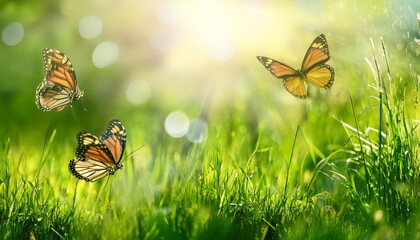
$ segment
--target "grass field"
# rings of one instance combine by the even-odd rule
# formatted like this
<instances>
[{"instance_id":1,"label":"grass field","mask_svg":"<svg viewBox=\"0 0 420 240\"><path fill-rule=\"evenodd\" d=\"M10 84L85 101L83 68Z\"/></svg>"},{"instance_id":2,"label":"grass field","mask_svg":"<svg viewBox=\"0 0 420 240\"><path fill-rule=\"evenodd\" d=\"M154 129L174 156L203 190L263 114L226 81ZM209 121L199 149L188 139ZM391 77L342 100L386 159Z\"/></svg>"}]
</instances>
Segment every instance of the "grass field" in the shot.
<instances>
[{"instance_id":1,"label":"grass field","mask_svg":"<svg viewBox=\"0 0 420 240\"><path fill-rule=\"evenodd\" d=\"M9 79L18 74L17 83L2 82L0 104L0 239L420 239L420 175L418 113L420 75L419 46L412 42L406 43L405 50L393 48L396 33L384 33L385 37L365 37L355 52L364 54L356 57L352 54L345 33L341 36L327 33L332 57L330 62L336 73L335 83L330 90L309 89L310 97L305 100L297 99L285 91L281 83L265 70L255 57L254 51L237 53L245 60L231 64L209 64L210 72L203 72L203 65L183 75L163 68L154 68L154 57L144 68L142 75L150 79L173 75L185 79L201 77L206 80L197 84L202 91L190 93L192 86L171 84L168 80L156 91L149 101L141 105L129 104L124 95L126 82L116 86L117 78L129 78L119 66L98 71L71 58L79 77L79 85L85 92L85 98L60 112L40 112L33 103L36 86L42 78L41 49L28 43L18 50L19 56L0 60L2 65L19 60L36 63L28 65L28 71L21 71L14 63L5 68L1 78ZM112 118L118 118L127 129L127 142L122 171L93 183L78 180L70 174L67 167L70 159L74 157L77 144L75 136L80 131L87 131L99 136ZM172 137L165 127L166 116L175 111L185 113L190 120L200 119L203 127L190 125L187 135L179 138ZM298 42L302 47L296 52L300 59L314 35ZM19 79L36 79L19 91ZM2 46L4 56L12 56L15 50ZM76 52L76 60L85 47L81 46ZM176 59L184 65L182 56ZM21 55L27 52L28 60Z\"/></svg>"}]
</instances>

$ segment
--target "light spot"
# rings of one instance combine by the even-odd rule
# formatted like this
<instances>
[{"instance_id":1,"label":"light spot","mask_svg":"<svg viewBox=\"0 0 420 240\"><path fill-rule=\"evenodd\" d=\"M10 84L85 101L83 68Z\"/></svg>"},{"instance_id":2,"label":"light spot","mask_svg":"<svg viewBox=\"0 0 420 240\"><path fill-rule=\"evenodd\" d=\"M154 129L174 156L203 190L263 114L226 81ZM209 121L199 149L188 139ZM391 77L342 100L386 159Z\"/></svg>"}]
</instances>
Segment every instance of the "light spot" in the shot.
<instances>
[{"instance_id":1,"label":"light spot","mask_svg":"<svg viewBox=\"0 0 420 240\"><path fill-rule=\"evenodd\" d=\"M22 40L24 36L24 30L23 25L17 22L12 22L4 28L2 34L2 38L3 42L7 45L12 46L19 44Z\"/></svg>"},{"instance_id":2,"label":"light spot","mask_svg":"<svg viewBox=\"0 0 420 240\"><path fill-rule=\"evenodd\" d=\"M189 130L189 126L190 124L188 116L183 112L179 111L174 111L167 116L165 120L165 129L167 133L171 136L175 138L179 138L184 136L187 132Z\"/></svg>"},{"instance_id":3,"label":"light spot","mask_svg":"<svg viewBox=\"0 0 420 240\"><path fill-rule=\"evenodd\" d=\"M383 211L381 210L379 210L375 212L374 215L374 221L376 222L380 222L383 218Z\"/></svg>"},{"instance_id":4,"label":"light spot","mask_svg":"<svg viewBox=\"0 0 420 240\"><path fill-rule=\"evenodd\" d=\"M141 80L135 80L129 83L126 91L126 95L129 102L134 105L140 105L146 102L150 99L152 92L150 85L147 81Z\"/></svg>"},{"instance_id":5,"label":"light spot","mask_svg":"<svg viewBox=\"0 0 420 240\"><path fill-rule=\"evenodd\" d=\"M94 39L98 37L101 34L102 30L102 22L100 18L96 16L85 16L80 20L79 25L79 32L82 38L87 39Z\"/></svg>"},{"instance_id":6,"label":"light spot","mask_svg":"<svg viewBox=\"0 0 420 240\"><path fill-rule=\"evenodd\" d=\"M189 127L186 136L189 141L193 143L201 143L205 140L207 133L207 123L202 120L198 119L194 119L190 121Z\"/></svg>"},{"instance_id":7,"label":"light spot","mask_svg":"<svg viewBox=\"0 0 420 240\"><path fill-rule=\"evenodd\" d=\"M92 60L94 65L99 68L104 68L114 63L118 60L119 54L119 49L117 45L115 43L111 42L102 42L97 46L93 52L92 56Z\"/></svg>"}]
</instances>

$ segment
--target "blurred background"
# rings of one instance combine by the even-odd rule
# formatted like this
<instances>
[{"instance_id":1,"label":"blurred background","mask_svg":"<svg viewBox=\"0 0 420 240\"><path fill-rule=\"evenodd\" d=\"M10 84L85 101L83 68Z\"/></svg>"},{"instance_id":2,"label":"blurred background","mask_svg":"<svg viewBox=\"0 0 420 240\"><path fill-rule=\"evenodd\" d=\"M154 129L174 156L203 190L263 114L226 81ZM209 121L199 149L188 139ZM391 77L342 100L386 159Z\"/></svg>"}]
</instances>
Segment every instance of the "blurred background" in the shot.
<instances>
[{"instance_id":1,"label":"blurred background","mask_svg":"<svg viewBox=\"0 0 420 240\"><path fill-rule=\"evenodd\" d=\"M47 135L58 128L57 139L75 144L75 134L82 130L100 135L111 118L120 118L132 136L154 134L159 131L174 138L187 137L190 142L202 142L209 127L217 127L220 123L209 121L231 108L242 109L248 112L250 121L258 121L292 133L300 121L325 115L343 118L351 116L348 103L350 95L357 103L369 101L369 84L375 84L373 75L365 58L372 60L371 40L379 49L380 37L384 38L394 73L394 79L417 79L420 49L416 42L420 37L417 15L420 10L420 2L416 0L327 1L315 0L281 1L247 0L217 1L160 0L156 1L111 0L101 1L61 0L31 1L27 0L13 1L2 0L0 4L0 28L1 32L0 55L0 133L3 142L9 138L22 148L40 148ZM326 34L332 59L327 63L335 68L335 83L329 91L310 88L311 99L302 101L292 96L284 89L280 80L273 77L256 59L257 55L267 56L299 68L304 55L312 40L321 33ZM42 51L45 47L58 49L69 57L75 69L80 89L84 91L84 98L61 112L42 112L35 106L35 89L43 79ZM159 119L154 128L147 128L149 123L142 120L146 113L152 119ZM417 82L404 82L405 89L415 89ZM402 90L409 101L414 93ZM199 132L188 132L192 124ZM313 134L322 133L322 129L316 129Z\"/></svg>"}]
</instances>

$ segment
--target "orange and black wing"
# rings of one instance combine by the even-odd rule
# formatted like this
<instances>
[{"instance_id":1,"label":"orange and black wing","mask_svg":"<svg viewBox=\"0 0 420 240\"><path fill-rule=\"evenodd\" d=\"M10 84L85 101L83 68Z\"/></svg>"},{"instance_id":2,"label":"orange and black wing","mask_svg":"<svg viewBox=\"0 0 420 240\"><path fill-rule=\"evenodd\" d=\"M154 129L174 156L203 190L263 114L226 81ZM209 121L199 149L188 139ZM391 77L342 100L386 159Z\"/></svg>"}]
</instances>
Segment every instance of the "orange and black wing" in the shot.
<instances>
[{"instance_id":1,"label":"orange and black wing","mask_svg":"<svg viewBox=\"0 0 420 240\"><path fill-rule=\"evenodd\" d=\"M327 88L331 87L334 81L334 71L332 67L325 64L330 58L328 44L324 34L320 34L312 43L306 53L301 66L301 70L296 70L285 64L267 57L257 56L258 60L275 76L278 78L283 78L283 84L287 91L296 97L304 99L308 96L307 91L307 87L305 81L307 81L316 86L322 88Z\"/></svg>"},{"instance_id":2,"label":"orange and black wing","mask_svg":"<svg viewBox=\"0 0 420 240\"><path fill-rule=\"evenodd\" d=\"M36 103L39 109L46 111L55 110L60 111L77 99L83 97L83 92L78 89L76 76L72 65L69 59L65 54L58 51L58 50L47 48L43 50L44 74L44 79L37 88L36 95Z\"/></svg>"},{"instance_id":3,"label":"orange and black wing","mask_svg":"<svg viewBox=\"0 0 420 240\"><path fill-rule=\"evenodd\" d=\"M126 136L127 134L125 129L119 120L114 119L110 121L107 128L100 138L89 133L83 132L78 133L77 136L78 145L76 151L76 158L71 160L69 164L69 171L76 177L88 181L95 181L106 176L114 174L115 171L122 168L120 161L125 148Z\"/></svg>"},{"instance_id":4,"label":"orange and black wing","mask_svg":"<svg viewBox=\"0 0 420 240\"><path fill-rule=\"evenodd\" d=\"M320 88L324 88L327 89L331 87L333 85L335 73L333 68L331 66L324 64L320 64L322 65L317 65L309 70L305 75L307 81L316 86Z\"/></svg>"},{"instance_id":5,"label":"orange and black wing","mask_svg":"<svg viewBox=\"0 0 420 240\"><path fill-rule=\"evenodd\" d=\"M293 95L294 96L303 99L307 97L307 89L306 84L302 76L300 75L296 75L298 76L293 76L285 77L283 80L283 84L287 91Z\"/></svg>"},{"instance_id":6,"label":"orange and black wing","mask_svg":"<svg viewBox=\"0 0 420 240\"><path fill-rule=\"evenodd\" d=\"M77 136L78 144L76 151L76 158L71 160L68 167L70 172L76 177L84 180L89 182L92 181L92 182L107 176L115 173L115 171L122 168L122 164L116 164L113 156L107 145L106 145L97 137L89 133L84 132L80 132Z\"/></svg>"},{"instance_id":7,"label":"orange and black wing","mask_svg":"<svg viewBox=\"0 0 420 240\"><path fill-rule=\"evenodd\" d=\"M291 93L294 96L300 98L307 98L307 92L303 74L299 71L292 68L285 64L270 58L261 56L256 57L265 67L268 70L275 76L283 79L283 84L287 91Z\"/></svg>"},{"instance_id":8,"label":"orange and black wing","mask_svg":"<svg viewBox=\"0 0 420 240\"><path fill-rule=\"evenodd\" d=\"M311 68L305 75L285 77L283 81L284 87L294 96L302 99L307 98L308 95L305 80L314 85L320 88L324 88L326 89L330 88L333 84L334 80L334 76L335 74L333 69L330 65L322 64L321 65L317 65Z\"/></svg>"},{"instance_id":9,"label":"orange and black wing","mask_svg":"<svg viewBox=\"0 0 420 240\"><path fill-rule=\"evenodd\" d=\"M125 148L126 140L127 133L124 127L120 121L116 119L110 121L106 130L102 135L100 138L105 145L107 146L111 153L115 161L115 165L119 163L123 154Z\"/></svg>"},{"instance_id":10,"label":"orange and black wing","mask_svg":"<svg viewBox=\"0 0 420 240\"><path fill-rule=\"evenodd\" d=\"M78 143L76 151L76 156L81 159L92 159L90 160L101 162L107 166L114 167L116 164L114 157L108 147L108 146L103 143L101 139L94 135L89 133L83 132L79 132L77 135L77 139Z\"/></svg>"},{"instance_id":11,"label":"orange and black wing","mask_svg":"<svg viewBox=\"0 0 420 240\"><path fill-rule=\"evenodd\" d=\"M76 75L71 62L69 58L63 53L54 49L46 48L43 50L44 72L45 77L44 81L46 81L50 84L57 85L67 88L75 92L77 88L77 80Z\"/></svg>"},{"instance_id":12,"label":"orange and black wing","mask_svg":"<svg viewBox=\"0 0 420 240\"><path fill-rule=\"evenodd\" d=\"M298 76L299 72L291 67L285 64L270 58L262 56L257 56L257 58L264 66L267 70L271 72L274 76L278 78L282 78L290 76Z\"/></svg>"},{"instance_id":13,"label":"orange and black wing","mask_svg":"<svg viewBox=\"0 0 420 240\"><path fill-rule=\"evenodd\" d=\"M317 38L316 37L308 49L303 60L301 68L302 73L305 74L318 65L323 64L329 60L330 58L329 50L328 45L326 38L324 34L320 34Z\"/></svg>"}]
</instances>

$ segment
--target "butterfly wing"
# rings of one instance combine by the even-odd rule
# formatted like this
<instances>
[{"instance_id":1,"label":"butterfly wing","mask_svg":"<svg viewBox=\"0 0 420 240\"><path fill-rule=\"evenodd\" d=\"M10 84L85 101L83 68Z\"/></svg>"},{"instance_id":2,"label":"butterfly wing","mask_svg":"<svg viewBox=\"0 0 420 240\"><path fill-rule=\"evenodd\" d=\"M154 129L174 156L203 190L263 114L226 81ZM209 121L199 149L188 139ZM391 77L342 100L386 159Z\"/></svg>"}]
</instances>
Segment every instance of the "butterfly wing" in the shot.
<instances>
[{"instance_id":1,"label":"butterfly wing","mask_svg":"<svg viewBox=\"0 0 420 240\"><path fill-rule=\"evenodd\" d=\"M79 132L77 135L77 139L78 143L76 151L76 156L81 159L90 159L96 161L102 162L104 164L109 167L114 167L116 164L113 156L107 145L106 145L96 136L92 134L84 132Z\"/></svg>"},{"instance_id":2,"label":"butterfly wing","mask_svg":"<svg viewBox=\"0 0 420 240\"><path fill-rule=\"evenodd\" d=\"M285 64L270 58L262 56L257 56L257 59L263 64L266 69L272 73L275 77L279 78L283 78L289 76L295 76L299 75L299 72Z\"/></svg>"},{"instance_id":3,"label":"butterfly wing","mask_svg":"<svg viewBox=\"0 0 420 240\"><path fill-rule=\"evenodd\" d=\"M327 89L331 87L333 85L335 73L332 67L328 65L324 64L320 64L322 65L317 65L314 67L308 72L307 72L305 76L308 81L309 82L318 87Z\"/></svg>"},{"instance_id":4,"label":"butterfly wing","mask_svg":"<svg viewBox=\"0 0 420 240\"><path fill-rule=\"evenodd\" d=\"M78 89L76 76L72 65L69 59L65 54L58 51L58 50L47 48L43 50L44 74L44 79L37 88L36 95L36 105L43 111L55 110L59 111L63 110L65 106L70 105L74 101L82 97L83 97L83 92Z\"/></svg>"},{"instance_id":5,"label":"butterfly wing","mask_svg":"<svg viewBox=\"0 0 420 240\"><path fill-rule=\"evenodd\" d=\"M82 96L73 92L66 88L61 87L56 85L50 85L43 81L38 87L36 93L36 103L39 109L46 111L55 110L59 111L63 110L66 106L71 104L75 100Z\"/></svg>"},{"instance_id":6,"label":"butterfly wing","mask_svg":"<svg viewBox=\"0 0 420 240\"><path fill-rule=\"evenodd\" d=\"M119 120L114 119L110 121L107 128L100 138L97 137L89 133L84 132L80 132L77 136L78 145L76 151L76 159L72 159L69 164L69 171L76 177L88 181L95 181L106 176L114 174L115 171L122 168L120 161L124 151L127 133L124 127Z\"/></svg>"},{"instance_id":7,"label":"butterfly wing","mask_svg":"<svg viewBox=\"0 0 420 240\"><path fill-rule=\"evenodd\" d=\"M106 130L102 135L100 138L105 145L107 146L111 153L115 161L115 165L119 163L123 154L125 147L127 133L124 127L120 121L116 119L110 121Z\"/></svg>"},{"instance_id":8,"label":"butterfly wing","mask_svg":"<svg viewBox=\"0 0 420 240\"><path fill-rule=\"evenodd\" d=\"M71 160L68 167L70 172L76 177L80 179L84 180L88 182L93 182L114 173L116 171L114 170L110 170L110 169L107 165L102 162L90 159L83 159L76 157L77 158Z\"/></svg>"},{"instance_id":9,"label":"butterfly wing","mask_svg":"<svg viewBox=\"0 0 420 240\"><path fill-rule=\"evenodd\" d=\"M105 144L97 137L89 133L84 132L80 132L77 136L78 141L78 145L76 151L76 158L71 160L68 167L70 172L76 177L84 180L89 182L92 181L92 182L107 176L115 173L115 171L122 168L122 165L116 164L111 152Z\"/></svg>"},{"instance_id":10,"label":"butterfly wing","mask_svg":"<svg viewBox=\"0 0 420 240\"><path fill-rule=\"evenodd\" d=\"M51 84L59 85L65 88L71 89L72 91L76 91L77 85L77 80L76 75L71 62L69 58L63 53L54 49L46 48L43 50L44 70L45 78L44 80Z\"/></svg>"},{"instance_id":11,"label":"butterfly wing","mask_svg":"<svg viewBox=\"0 0 420 240\"><path fill-rule=\"evenodd\" d=\"M307 97L307 90L305 82L302 76L298 75L299 76L295 76L285 77L283 80L283 84L287 91L291 93L294 96L303 99Z\"/></svg>"},{"instance_id":12,"label":"butterfly wing","mask_svg":"<svg viewBox=\"0 0 420 240\"><path fill-rule=\"evenodd\" d=\"M332 67L325 64L330 58L328 45L324 34L320 34L312 43L306 53L300 70L296 70L282 63L268 57L258 56L258 60L275 76L278 78L283 78L283 84L287 91L289 91L294 96L302 99L307 97L307 89L305 81L306 80L318 87L323 88L327 88L331 87L334 81L334 71Z\"/></svg>"},{"instance_id":13,"label":"butterfly wing","mask_svg":"<svg viewBox=\"0 0 420 240\"><path fill-rule=\"evenodd\" d=\"M256 57L272 74L278 78L283 78L283 84L287 91L296 97L301 98L307 98L307 92L303 74L299 71L292 68L285 64L270 58L261 56Z\"/></svg>"},{"instance_id":14,"label":"butterfly wing","mask_svg":"<svg viewBox=\"0 0 420 240\"><path fill-rule=\"evenodd\" d=\"M303 60L301 68L302 73L306 74L308 72L313 68L318 65L322 64L328 61L330 58L329 50L328 45L326 38L324 34L320 34L317 38L316 37L308 49Z\"/></svg>"}]
</instances>

